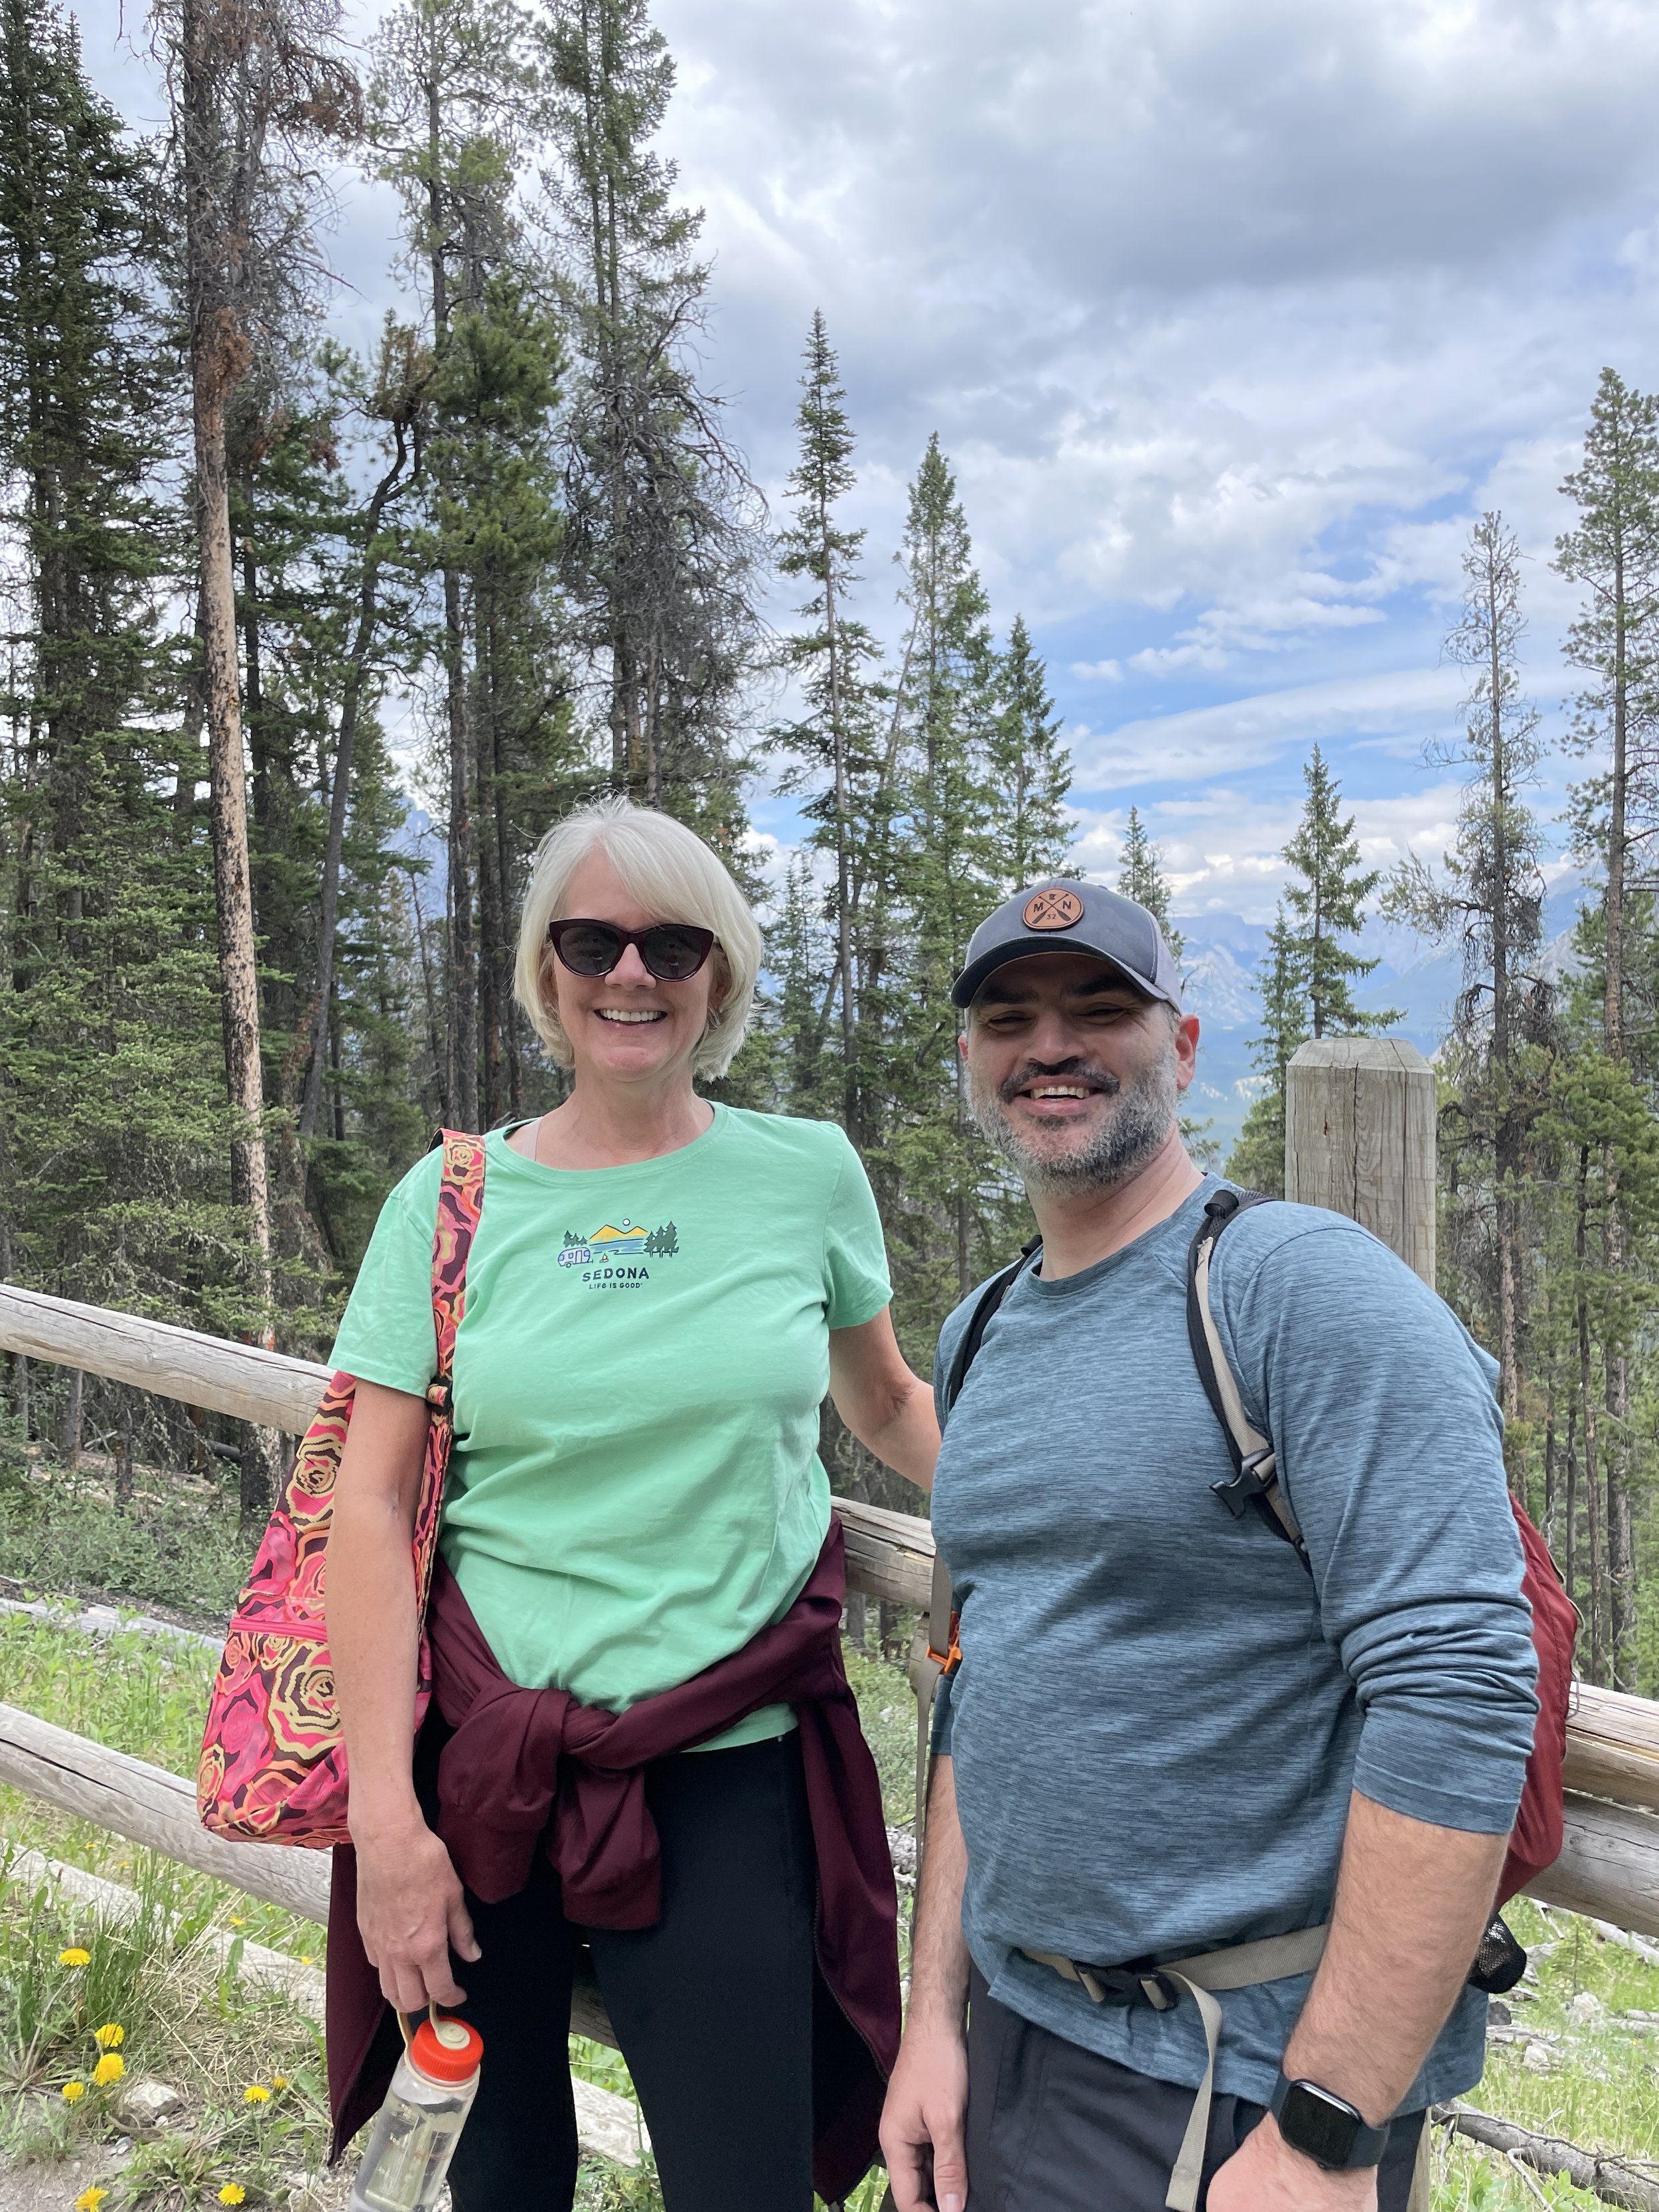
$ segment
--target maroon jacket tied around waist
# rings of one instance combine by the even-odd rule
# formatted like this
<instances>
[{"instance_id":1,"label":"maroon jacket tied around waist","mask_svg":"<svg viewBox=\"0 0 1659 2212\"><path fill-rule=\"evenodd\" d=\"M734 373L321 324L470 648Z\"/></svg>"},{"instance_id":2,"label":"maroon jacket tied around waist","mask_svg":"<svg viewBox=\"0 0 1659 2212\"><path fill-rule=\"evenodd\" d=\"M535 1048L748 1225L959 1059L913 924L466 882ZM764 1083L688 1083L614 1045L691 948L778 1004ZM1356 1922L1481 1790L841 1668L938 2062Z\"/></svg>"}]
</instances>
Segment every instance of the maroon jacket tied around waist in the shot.
<instances>
[{"instance_id":1,"label":"maroon jacket tied around waist","mask_svg":"<svg viewBox=\"0 0 1659 2212\"><path fill-rule=\"evenodd\" d=\"M835 1518L811 1577L789 1613L735 1654L619 1716L579 1703L561 1689L522 1689L503 1675L458 1585L441 1561L434 1575L428 1618L435 1705L452 1733L439 1755L437 1829L466 1888L485 1902L499 1902L526 1886L538 1844L559 1873L565 1916L578 1925L625 1929L653 1924L660 1913L661 1856L643 1783L646 1765L719 1735L761 1706L786 1702L795 1708L817 1869L817 1972L833 2005L815 2004L815 2187L828 2200L845 2197L872 2162L884 2083L896 2056L900 2027L896 1899L876 1771L842 1665L838 1631L845 1583L842 1528ZM382 2100L398 2042L356 1928L355 1853L337 1849L329 1933L327 2022L330 2086L337 2151Z\"/></svg>"}]
</instances>

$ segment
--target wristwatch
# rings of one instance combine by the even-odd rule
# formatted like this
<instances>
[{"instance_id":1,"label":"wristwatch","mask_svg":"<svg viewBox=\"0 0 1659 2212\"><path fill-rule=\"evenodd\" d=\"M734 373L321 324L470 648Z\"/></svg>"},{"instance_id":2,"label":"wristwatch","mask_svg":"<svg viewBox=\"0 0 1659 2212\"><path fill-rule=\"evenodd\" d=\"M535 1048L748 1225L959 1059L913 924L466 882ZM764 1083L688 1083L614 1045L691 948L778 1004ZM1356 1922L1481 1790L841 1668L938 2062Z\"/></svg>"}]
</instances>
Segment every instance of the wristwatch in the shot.
<instances>
[{"instance_id":1,"label":"wristwatch","mask_svg":"<svg viewBox=\"0 0 1659 2212\"><path fill-rule=\"evenodd\" d=\"M1389 2137L1389 2122L1372 2128L1355 2106L1311 2081L1289 2079L1281 2069L1269 2105L1284 2141L1328 2171L1345 2171L1375 2166L1382 2159Z\"/></svg>"}]
</instances>

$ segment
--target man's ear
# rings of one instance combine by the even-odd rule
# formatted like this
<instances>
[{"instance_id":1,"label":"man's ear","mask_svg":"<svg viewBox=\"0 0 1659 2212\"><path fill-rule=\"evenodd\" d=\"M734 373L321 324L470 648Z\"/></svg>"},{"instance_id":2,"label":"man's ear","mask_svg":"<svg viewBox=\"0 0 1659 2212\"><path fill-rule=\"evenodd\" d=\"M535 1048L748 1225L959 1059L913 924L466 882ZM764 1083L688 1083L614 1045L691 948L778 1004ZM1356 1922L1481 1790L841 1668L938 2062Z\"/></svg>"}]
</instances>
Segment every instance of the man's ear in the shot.
<instances>
[{"instance_id":1,"label":"man's ear","mask_svg":"<svg viewBox=\"0 0 1659 2212\"><path fill-rule=\"evenodd\" d=\"M958 1032L957 1042L960 1058L965 1062L968 1056L968 1039L965 1030Z\"/></svg>"},{"instance_id":2,"label":"man's ear","mask_svg":"<svg viewBox=\"0 0 1659 2212\"><path fill-rule=\"evenodd\" d=\"M1184 1093L1194 1078L1200 1025L1197 1017L1188 1014L1181 1016L1176 1026L1176 1082L1178 1092Z\"/></svg>"}]
</instances>

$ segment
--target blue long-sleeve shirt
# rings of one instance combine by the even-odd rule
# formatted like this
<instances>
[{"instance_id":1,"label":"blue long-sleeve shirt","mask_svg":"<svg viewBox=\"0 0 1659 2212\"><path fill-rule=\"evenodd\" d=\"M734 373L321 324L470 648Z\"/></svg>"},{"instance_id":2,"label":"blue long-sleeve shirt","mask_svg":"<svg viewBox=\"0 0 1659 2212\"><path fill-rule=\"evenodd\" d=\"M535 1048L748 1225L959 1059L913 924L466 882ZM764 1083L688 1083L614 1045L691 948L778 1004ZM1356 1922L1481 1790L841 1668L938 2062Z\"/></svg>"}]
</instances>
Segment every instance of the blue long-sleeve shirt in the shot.
<instances>
[{"instance_id":1,"label":"blue long-sleeve shirt","mask_svg":"<svg viewBox=\"0 0 1659 2212\"><path fill-rule=\"evenodd\" d=\"M959 1594L963 1664L946 1696L934 1741L951 1753L969 1866L963 1927L994 1996L1030 2019L1147 2075L1196 2087L1205 2057L1197 2008L1094 2007L1083 1990L1018 1954L1022 1945L1099 1964L1191 1954L1316 1924L1328 1917L1351 1788L1409 1818L1467 1831L1504 1834L1511 1826L1532 1737L1535 1668L1517 1535L1506 1498L1494 1365L1437 1297L1371 1235L1335 1214L1285 1203L1247 1211L1220 1237L1210 1281L1218 1325L1253 1423L1271 1437L1314 1571L1253 1512L1236 1521L1210 1489L1233 1470L1190 1353L1185 1314L1187 1250L1214 1177L1174 1216L1091 1269L1050 1283L1026 1271L990 1325L948 1425L933 1492L933 1524ZM1226 1996L1218 2086L1264 2103L1310 1983L1305 1975ZM1481 2074L1486 2000L1467 1990L1401 2109L1462 2093ZM935 1366L943 1420L943 1384L978 1292L946 1322Z\"/></svg>"}]
</instances>

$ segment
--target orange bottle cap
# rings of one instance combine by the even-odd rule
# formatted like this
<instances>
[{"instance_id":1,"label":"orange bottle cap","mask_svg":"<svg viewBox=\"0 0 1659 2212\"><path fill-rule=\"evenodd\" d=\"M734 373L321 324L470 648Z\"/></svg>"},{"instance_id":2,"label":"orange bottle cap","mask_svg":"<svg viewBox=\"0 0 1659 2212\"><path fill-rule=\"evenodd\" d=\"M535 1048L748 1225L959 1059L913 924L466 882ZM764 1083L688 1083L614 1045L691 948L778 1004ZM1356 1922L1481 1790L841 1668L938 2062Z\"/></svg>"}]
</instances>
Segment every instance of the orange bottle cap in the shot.
<instances>
[{"instance_id":1,"label":"orange bottle cap","mask_svg":"<svg viewBox=\"0 0 1659 2212\"><path fill-rule=\"evenodd\" d=\"M430 2080L445 2084L460 2084L468 2081L479 2070L483 2051L483 2038L468 2024L451 2016L441 2015L422 2023L413 2037L410 2056L417 2070Z\"/></svg>"}]
</instances>

